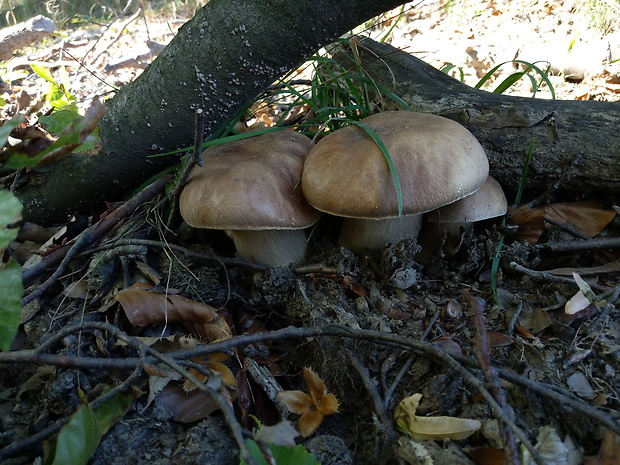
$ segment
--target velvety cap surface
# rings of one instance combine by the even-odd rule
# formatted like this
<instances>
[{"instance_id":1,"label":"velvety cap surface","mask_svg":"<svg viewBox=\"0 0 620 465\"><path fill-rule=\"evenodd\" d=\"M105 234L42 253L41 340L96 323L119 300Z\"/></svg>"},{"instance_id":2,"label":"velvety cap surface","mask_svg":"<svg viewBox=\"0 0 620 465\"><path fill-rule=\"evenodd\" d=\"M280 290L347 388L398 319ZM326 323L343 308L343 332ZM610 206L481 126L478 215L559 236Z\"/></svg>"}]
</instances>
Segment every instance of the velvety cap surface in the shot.
<instances>
[{"instance_id":1,"label":"velvety cap surface","mask_svg":"<svg viewBox=\"0 0 620 465\"><path fill-rule=\"evenodd\" d=\"M194 168L180 197L180 211L184 220L192 227L230 230L245 229L299 229L312 225L320 214L305 201L299 183L305 158L313 144L309 138L290 130L282 130L208 148L203 154L204 166Z\"/></svg>"},{"instance_id":2,"label":"velvety cap surface","mask_svg":"<svg viewBox=\"0 0 620 465\"><path fill-rule=\"evenodd\" d=\"M430 114L407 112L382 112L363 119L361 123L373 129L385 145L391 157L400 181L403 200L403 215L423 213L453 202L478 190L488 176L488 161L483 148L473 135L463 126L451 120ZM366 132L359 127L353 125L336 131L321 140L311 151L306 159L302 181L304 195L310 204L322 211L339 216L361 218L383 218L398 216L398 205L396 191L388 163L378 146Z\"/></svg>"}]
</instances>

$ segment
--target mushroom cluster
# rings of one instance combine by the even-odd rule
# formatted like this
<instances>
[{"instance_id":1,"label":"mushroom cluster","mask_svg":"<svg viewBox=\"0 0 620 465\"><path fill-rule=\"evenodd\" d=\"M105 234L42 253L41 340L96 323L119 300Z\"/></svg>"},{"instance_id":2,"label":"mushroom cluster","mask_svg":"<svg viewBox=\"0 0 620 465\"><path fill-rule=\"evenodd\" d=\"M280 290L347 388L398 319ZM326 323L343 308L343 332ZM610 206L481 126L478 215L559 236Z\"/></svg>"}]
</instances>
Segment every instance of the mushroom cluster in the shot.
<instances>
[{"instance_id":1,"label":"mushroom cluster","mask_svg":"<svg viewBox=\"0 0 620 465\"><path fill-rule=\"evenodd\" d=\"M450 119L423 113L393 111L372 115L351 126L334 131L314 145L307 137L289 130L273 132L211 147L203 153L204 166L194 168L180 198L180 214L191 227L224 230L232 238L241 257L270 266L287 266L302 263L307 239L303 230L318 221L319 211L344 218L339 244L355 251L367 248L374 249L409 238L415 240L421 227L423 214L431 211L430 220L441 224L471 222L505 213L506 203L500 185L488 175L489 165L484 149L467 129ZM390 160L371 136L373 132L385 147ZM395 173L400 191L396 188Z\"/></svg>"},{"instance_id":2,"label":"mushroom cluster","mask_svg":"<svg viewBox=\"0 0 620 465\"><path fill-rule=\"evenodd\" d=\"M354 250L381 247L388 243L395 243L406 238L416 239L422 223L422 214L467 198L479 190L487 180L489 169L487 157L480 143L465 127L449 119L425 113L395 111L375 114L360 121L361 125L370 128L385 146L398 176L402 198L402 215L400 214L396 186L386 157L368 132L358 125L338 129L318 142L306 158L302 180L303 192L308 202L318 210L345 218L338 244Z\"/></svg>"},{"instance_id":3,"label":"mushroom cluster","mask_svg":"<svg viewBox=\"0 0 620 465\"><path fill-rule=\"evenodd\" d=\"M281 130L210 147L203 152L204 166L194 167L180 196L179 207L184 221L192 227L224 230L233 240L240 257L272 267L298 264L303 260L306 244L306 236L303 230L318 221L319 212L308 204L298 186L306 156L313 145L309 138L290 130Z\"/></svg>"}]
</instances>

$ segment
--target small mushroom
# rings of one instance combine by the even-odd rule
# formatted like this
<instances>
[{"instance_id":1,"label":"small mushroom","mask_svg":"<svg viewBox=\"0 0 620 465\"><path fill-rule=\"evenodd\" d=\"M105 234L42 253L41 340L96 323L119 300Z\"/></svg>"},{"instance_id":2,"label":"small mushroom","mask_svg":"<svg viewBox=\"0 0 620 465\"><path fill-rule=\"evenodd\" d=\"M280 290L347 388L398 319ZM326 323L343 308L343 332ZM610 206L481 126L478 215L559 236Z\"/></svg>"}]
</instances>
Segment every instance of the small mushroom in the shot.
<instances>
[{"instance_id":1,"label":"small mushroom","mask_svg":"<svg viewBox=\"0 0 620 465\"><path fill-rule=\"evenodd\" d=\"M288 130L282 130L210 147L203 152L204 166L194 168L180 196L180 212L186 223L193 227L224 230L233 240L240 256L246 259L269 266L287 266L300 263L305 258L306 236L303 230L318 221L319 213L307 203L298 184L302 172L304 160L312 145L310 139L298 133Z\"/></svg>"},{"instance_id":2,"label":"small mushroom","mask_svg":"<svg viewBox=\"0 0 620 465\"><path fill-rule=\"evenodd\" d=\"M402 193L402 216L399 216L397 194L391 171L385 157L378 146L366 131L356 125L342 128L323 138L311 151L306 158L302 183L304 195L310 204L321 211L345 218L338 244L354 250L383 247L387 243L395 243L406 238L415 239L421 226L421 214L458 200L478 190L488 176L488 161L483 148L472 134L460 124L446 118L428 114L396 111L375 114L360 121L376 133L387 149L399 179Z\"/></svg>"},{"instance_id":3,"label":"small mushroom","mask_svg":"<svg viewBox=\"0 0 620 465\"><path fill-rule=\"evenodd\" d=\"M427 223L422 232L420 242L423 250L417 258L422 262L426 261L428 255L436 255L442 248L444 252L450 253L459 249L462 240L463 232L472 226L474 222L480 221L504 215L507 210L507 202L502 187L490 174L486 181L477 192L450 204L428 213L426 217Z\"/></svg>"},{"instance_id":4,"label":"small mushroom","mask_svg":"<svg viewBox=\"0 0 620 465\"><path fill-rule=\"evenodd\" d=\"M489 175L484 183L479 190L472 194L457 201L435 210L428 213L426 220L448 226L454 225L463 226L479 221L504 215L507 211L507 202L502 188L495 178Z\"/></svg>"}]
</instances>

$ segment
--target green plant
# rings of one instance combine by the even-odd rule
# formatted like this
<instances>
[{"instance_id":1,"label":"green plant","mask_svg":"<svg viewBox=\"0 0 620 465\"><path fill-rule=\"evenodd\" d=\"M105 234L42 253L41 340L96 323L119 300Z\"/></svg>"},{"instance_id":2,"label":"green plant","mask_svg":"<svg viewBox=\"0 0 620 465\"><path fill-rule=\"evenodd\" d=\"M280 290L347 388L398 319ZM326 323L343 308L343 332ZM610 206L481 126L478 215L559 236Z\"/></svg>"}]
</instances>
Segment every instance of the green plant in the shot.
<instances>
[{"instance_id":1,"label":"green plant","mask_svg":"<svg viewBox=\"0 0 620 465\"><path fill-rule=\"evenodd\" d=\"M586 0L584 7L585 15L589 23L604 34L612 33L615 30L620 19L620 0Z\"/></svg>"},{"instance_id":2,"label":"green plant","mask_svg":"<svg viewBox=\"0 0 620 465\"><path fill-rule=\"evenodd\" d=\"M8 352L17 333L21 318L21 301L23 290L21 275L21 267L15 259L11 258L5 263L0 263L0 350ZM2 251L17 237L18 229L8 227L21 219L22 206L19 200L11 193L7 191L0 191L0 251Z\"/></svg>"},{"instance_id":3,"label":"green plant","mask_svg":"<svg viewBox=\"0 0 620 465\"><path fill-rule=\"evenodd\" d=\"M505 240L505 236L502 232L493 255L493 258L491 266L491 287L496 305L500 306L499 297L497 291L497 277L501 256L501 251ZM519 182L517 193L515 197L514 205L519 205L521 202L523 193L525 188L525 184L535 145L535 141L532 140L525 158L521 176ZM502 228L506 224L506 220L504 216L501 224Z\"/></svg>"},{"instance_id":4,"label":"green plant","mask_svg":"<svg viewBox=\"0 0 620 465\"><path fill-rule=\"evenodd\" d=\"M72 416L70 420L60 431L53 452L53 462L48 460L45 464L58 465L68 464L77 465L87 464L103 436L119 417L123 415L129 407L133 399L131 395L119 394L93 408L87 403L81 406Z\"/></svg>"},{"instance_id":5,"label":"green plant","mask_svg":"<svg viewBox=\"0 0 620 465\"><path fill-rule=\"evenodd\" d=\"M525 66L524 70L519 72L513 73L503 80L493 91L495 93L503 93L523 77L529 78L533 89L532 97L534 97L543 83L547 85L551 93L553 99L555 99L555 91L553 85L549 79L549 75L550 65L546 61L547 67L545 71L541 70L536 64L540 62L531 63L521 60L510 60L498 64L486 73L475 86L475 88L481 88L503 65L508 64L517 63ZM531 74L532 71L537 74L540 80L537 79L536 76Z\"/></svg>"},{"instance_id":6,"label":"green plant","mask_svg":"<svg viewBox=\"0 0 620 465\"><path fill-rule=\"evenodd\" d=\"M279 446L272 443L265 446L267 450L261 448L255 440L247 439L246 444L251 456L258 465L321 465L316 457L307 451L303 445L298 445L294 447ZM247 465L246 461L242 459L240 465ZM265 457L266 454L271 455L269 462Z\"/></svg>"},{"instance_id":7,"label":"green plant","mask_svg":"<svg viewBox=\"0 0 620 465\"><path fill-rule=\"evenodd\" d=\"M525 66L523 71L516 72L511 74L502 81L493 91L493 93L504 93L524 76L530 79L532 87L532 97L534 97L544 83L549 89L553 99L555 99L555 90L549 78L550 65L546 62L547 66L544 71L535 65L539 62L532 63L521 60L511 60L500 63L490 70L473 86L478 89L482 88L495 74L503 65L517 63ZM459 72L459 80L465 83L465 75L462 67L457 67L451 64L447 64L439 70L447 74L456 67Z\"/></svg>"},{"instance_id":8,"label":"green plant","mask_svg":"<svg viewBox=\"0 0 620 465\"><path fill-rule=\"evenodd\" d=\"M67 83L69 80L68 75L64 67L60 67L59 70L61 77L60 81L56 80L52 75L50 69L41 65L31 64L30 66L35 73L46 81L46 87L42 93L47 101L51 104L54 109L58 109L69 105L75 102L75 98L69 91L67 87Z\"/></svg>"}]
</instances>

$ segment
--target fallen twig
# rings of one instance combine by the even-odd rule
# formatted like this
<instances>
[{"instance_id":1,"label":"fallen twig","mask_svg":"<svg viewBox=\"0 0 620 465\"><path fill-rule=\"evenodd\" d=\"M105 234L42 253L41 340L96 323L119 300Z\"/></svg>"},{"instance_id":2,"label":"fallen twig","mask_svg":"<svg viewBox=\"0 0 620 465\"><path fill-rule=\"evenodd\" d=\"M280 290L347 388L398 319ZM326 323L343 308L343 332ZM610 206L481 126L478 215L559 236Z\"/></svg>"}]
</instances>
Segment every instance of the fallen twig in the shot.
<instances>
[{"instance_id":1,"label":"fallen twig","mask_svg":"<svg viewBox=\"0 0 620 465\"><path fill-rule=\"evenodd\" d=\"M553 252L579 252L589 250L598 250L610 248L620 248L620 237L606 237L604 238L594 238L592 239L588 238L584 240L548 242L540 244L536 244L535 247L542 250L547 250Z\"/></svg>"},{"instance_id":2,"label":"fallen twig","mask_svg":"<svg viewBox=\"0 0 620 465\"><path fill-rule=\"evenodd\" d=\"M0 450L0 464L8 458L16 455L21 452L46 439L57 433L60 429L70 421L73 415L69 415L56 421L51 425L21 441L17 441L6 447ZM90 407L95 409L118 394L123 392L130 387L132 383L138 379L142 372L142 367L137 367L124 381L99 397L89 403Z\"/></svg>"},{"instance_id":3,"label":"fallen twig","mask_svg":"<svg viewBox=\"0 0 620 465\"><path fill-rule=\"evenodd\" d=\"M460 374L467 383L481 392L498 417L516 429L515 433L539 464L543 463L539 453L524 435L504 413L502 409L485 387L466 367L480 368L474 358L449 354L439 347L430 343L384 332L350 328L343 325L332 324L319 327L302 328L289 327L274 331L241 335L226 340L167 354L167 358L175 360L186 359L200 355L231 350L235 348L264 342L291 339L301 339L320 336L343 337L365 340L392 347L418 352L430 357ZM152 354L143 361L138 358L116 359L96 359L88 357L73 357L62 355L44 354L30 350L4 353L0 353L0 363L22 362L29 363L45 363L56 365L74 367L89 367L100 366L130 368L141 366L145 362L154 364L157 360ZM505 370L497 369L498 375L502 378L525 387L537 393L583 413L616 433L620 435L620 422L616 421L609 415L588 405L576 397L564 391L559 392L557 387L528 379ZM38 349L47 351L69 334L91 329L102 330L113 328L113 333L122 332L111 324L86 321L63 328Z\"/></svg>"},{"instance_id":4,"label":"fallen twig","mask_svg":"<svg viewBox=\"0 0 620 465\"><path fill-rule=\"evenodd\" d=\"M34 291L22 299L22 306L24 306L42 295L56 282L61 278L70 262L85 248L99 241L106 235L122 220L130 216L138 207L147 202L163 191L167 182L171 179L171 175L166 175L161 177L115 210L107 216L84 231L80 235L71 247L67 249L62 249L64 256L52 275ZM37 278L29 268L23 269L22 278L26 286ZM40 266L37 264L34 271L41 273L47 269L47 265ZM55 256L56 261L59 257Z\"/></svg>"},{"instance_id":5,"label":"fallen twig","mask_svg":"<svg viewBox=\"0 0 620 465\"><path fill-rule=\"evenodd\" d=\"M512 418L512 413L507 401L505 392L502 388L495 368L491 363L490 347L487 335L484 313L486 302L481 298L472 296L467 289L463 289L462 293L466 300L474 311L474 324L477 330L476 355L484 376L487 382L491 387L491 392L504 412L508 417ZM514 433L510 428L504 427L503 430L504 442L504 446L508 461L515 465L521 465Z\"/></svg>"},{"instance_id":6,"label":"fallen twig","mask_svg":"<svg viewBox=\"0 0 620 465\"><path fill-rule=\"evenodd\" d=\"M577 287L578 286L574 279L555 275L547 272L532 270L516 263L517 262L510 262L508 267L513 270L533 278L545 280L558 283L567 284ZM594 283L588 283L591 288L600 291L605 291L610 290L608 286L601 285Z\"/></svg>"}]
</instances>

